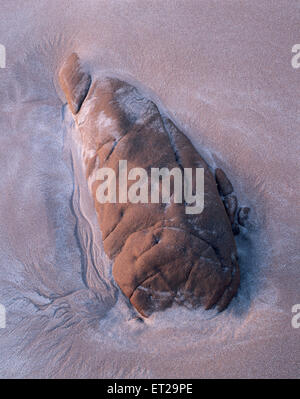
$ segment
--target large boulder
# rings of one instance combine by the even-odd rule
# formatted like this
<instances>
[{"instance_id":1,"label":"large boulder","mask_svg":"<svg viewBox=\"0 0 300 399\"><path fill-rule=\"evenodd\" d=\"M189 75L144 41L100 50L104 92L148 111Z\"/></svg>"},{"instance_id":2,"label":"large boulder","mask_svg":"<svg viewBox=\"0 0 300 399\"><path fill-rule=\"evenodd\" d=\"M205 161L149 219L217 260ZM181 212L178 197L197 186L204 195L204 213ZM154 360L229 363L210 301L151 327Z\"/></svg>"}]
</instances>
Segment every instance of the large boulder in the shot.
<instances>
[{"instance_id":1,"label":"large boulder","mask_svg":"<svg viewBox=\"0 0 300 399\"><path fill-rule=\"evenodd\" d=\"M149 316L153 311L165 309L175 302L191 308L202 306L207 310L215 305L222 311L236 293L239 285L239 270L235 243L230 222L219 193L215 179L209 167L187 138L170 119L162 114L156 105L134 86L115 77L104 76L93 79L87 71L82 67L76 54L72 54L66 61L59 72L59 79L80 133L83 158L86 174L93 197L106 253L113 261L113 276L122 291L128 298L134 307L144 316ZM97 200L97 190L103 182L97 179L97 170L104 167L113 169L116 174L118 195L119 169L119 160L127 160L128 170L135 168L144 168L150 177L150 168L181 168L204 169L204 207L202 212L197 214L186 214L186 203L175 203L174 199L168 204L162 203L133 203L129 202L101 203ZM219 182L223 195L232 191L228 189L229 183L221 185L225 178L222 173L218 172ZM128 182L128 190L135 183Z\"/></svg>"}]
</instances>

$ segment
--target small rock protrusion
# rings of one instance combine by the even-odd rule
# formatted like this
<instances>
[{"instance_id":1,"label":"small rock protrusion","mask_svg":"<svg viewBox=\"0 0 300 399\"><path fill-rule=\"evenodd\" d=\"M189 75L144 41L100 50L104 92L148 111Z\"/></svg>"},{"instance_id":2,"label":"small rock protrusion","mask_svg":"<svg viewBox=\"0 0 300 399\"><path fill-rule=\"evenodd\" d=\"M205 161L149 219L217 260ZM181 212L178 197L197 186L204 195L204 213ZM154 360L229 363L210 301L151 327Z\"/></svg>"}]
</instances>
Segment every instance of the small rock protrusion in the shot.
<instances>
[{"instance_id":1,"label":"small rock protrusion","mask_svg":"<svg viewBox=\"0 0 300 399\"><path fill-rule=\"evenodd\" d=\"M238 224L236 222L232 224L232 231L235 236L239 234L240 233L240 229Z\"/></svg>"},{"instance_id":2,"label":"small rock protrusion","mask_svg":"<svg viewBox=\"0 0 300 399\"><path fill-rule=\"evenodd\" d=\"M225 173L222 169L218 168L215 171L215 177L218 188L220 195L225 196L226 196L232 193L233 191L233 187L231 183L227 177Z\"/></svg>"},{"instance_id":3,"label":"small rock protrusion","mask_svg":"<svg viewBox=\"0 0 300 399\"><path fill-rule=\"evenodd\" d=\"M248 207L240 207L238 213L238 222L241 226L245 227L247 221L249 217L250 208Z\"/></svg>"},{"instance_id":4,"label":"small rock protrusion","mask_svg":"<svg viewBox=\"0 0 300 399\"><path fill-rule=\"evenodd\" d=\"M74 115L78 113L84 100L86 97L90 87L91 83L91 77L89 73L84 70L76 53L72 53L62 66L59 72L59 77L60 85L65 94L68 103L71 111Z\"/></svg>"},{"instance_id":5,"label":"small rock protrusion","mask_svg":"<svg viewBox=\"0 0 300 399\"><path fill-rule=\"evenodd\" d=\"M235 195L231 195L226 197L223 202L228 216L231 223L232 224L234 223L236 211L237 211L237 205L238 203L237 198Z\"/></svg>"}]
</instances>

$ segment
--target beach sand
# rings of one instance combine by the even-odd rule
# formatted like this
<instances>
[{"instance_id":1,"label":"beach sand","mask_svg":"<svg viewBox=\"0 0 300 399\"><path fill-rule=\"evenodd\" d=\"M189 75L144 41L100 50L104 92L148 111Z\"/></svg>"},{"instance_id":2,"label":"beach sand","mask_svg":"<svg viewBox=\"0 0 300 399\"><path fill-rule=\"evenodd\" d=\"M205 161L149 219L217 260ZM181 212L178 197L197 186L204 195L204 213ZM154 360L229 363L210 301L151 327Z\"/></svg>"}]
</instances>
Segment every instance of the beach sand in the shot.
<instances>
[{"instance_id":1,"label":"beach sand","mask_svg":"<svg viewBox=\"0 0 300 399\"><path fill-rule=\"evenodd\" d=\"M300 195L299 176L300 69L293 69L291 62L293 45L299 42L300 5L298 1L220 0L117 0L37 1L1 0L0 41L6 48L6 68L0 70L0 141L1 145L0 210L0 303L6 307L6 328L0 330L1 363L0 378L300 378L300 330L292 327L292 305L300 303L299 214ZM174 307L141 322L113 281L110 262L105 256L93 204L82 169L76 129L57 82L57 72L64 59L74 50L94 73L105 70L124 76L150 95L175 120L209 164L223 168L233 183L240 205L251 207L249 226L237 239L241 273L241 285L237 296L223 313Z\"/></svg>"}]
</instances>

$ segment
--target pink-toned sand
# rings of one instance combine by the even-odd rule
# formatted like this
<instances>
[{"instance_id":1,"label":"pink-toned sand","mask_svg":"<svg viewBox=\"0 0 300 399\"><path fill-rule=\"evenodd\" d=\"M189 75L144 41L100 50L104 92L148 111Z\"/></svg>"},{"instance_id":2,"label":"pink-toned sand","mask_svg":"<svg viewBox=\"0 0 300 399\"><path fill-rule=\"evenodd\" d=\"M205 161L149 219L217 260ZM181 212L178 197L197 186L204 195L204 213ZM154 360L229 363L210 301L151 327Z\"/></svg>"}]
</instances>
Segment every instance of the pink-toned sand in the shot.
<instances>
[{"instance_id":1,"label":"pink-toned sand","mask_svg":"<svg viewBox=\"0 0 300 399\"><path fill-rule=\"evenodd\" d=\"M2 0L0 6L0 43L6 46L7 56L6 69L0 69L0 169L0 301L7 309L7 327L0 330L0 377L125 377L129 378L232 377L300 377L300 329L291 328L292 306L300 302L299 215L299 151L300 70L291 67L292 46L300 41L300 2L288 0L161 0L71 1L47 0L33 1ZM237 239L242 277L240 292L227 310L217 316L215 312L191 311L176 307L154 315L142 323L135 318L135 314L112 282L111 266L104 255L92 201L85 180L76 140L76 131L57 84L57 70L64 58L75 50L93 71L108 70L123 75L151 93L154 99L171 114L207 161L224 168L234 184L240 203L251 207L250 228Z\"/></svg>"}]
</instances>

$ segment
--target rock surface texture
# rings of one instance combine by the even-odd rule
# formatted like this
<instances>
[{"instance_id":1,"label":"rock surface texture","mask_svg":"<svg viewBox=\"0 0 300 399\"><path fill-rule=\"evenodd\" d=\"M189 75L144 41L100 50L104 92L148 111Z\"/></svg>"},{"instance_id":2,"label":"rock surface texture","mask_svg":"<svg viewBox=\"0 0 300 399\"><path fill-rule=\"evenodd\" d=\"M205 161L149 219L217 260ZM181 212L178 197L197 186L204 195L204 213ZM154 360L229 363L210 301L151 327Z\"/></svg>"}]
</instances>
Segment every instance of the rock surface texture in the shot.
<instances>
[{"instance_id":1,"label":"rock surface texture","mask_svg":"<svg viewBox=\"0 0 300 399\"><path fill-rule=\"evenodd\" d=\"M113 260L113 276L122 291L136 309L144 316L149 316L152 312L170 307L174 302L192 308L202 306L206 309L216 306L220 311L226 307L239 289L239 269L235 243L232 230L237 208L236 196L227 197L234 189L222 169L216 170L216 180L208 166L185 135L180 131L170 119L162 114L156 105L135 87L117 78L105 76L93 79L82 67L76 54L72 54L66 61L59 72L60 85L64 92L80 133L83 158L90 189L93 196L106 254ZM119 160L128 160L128 169L140 167L150 172L150 168L204 168L204 208L201 214L185 214L185 204L172 203L99 203L96 198L96 190L102 182L96 179L97 169L105 167L112 168L116 173L118 183ZM226 199L226 210L223 203ZM128 183L129 189L132 183Z\"/></svg>"}]
</instances>

